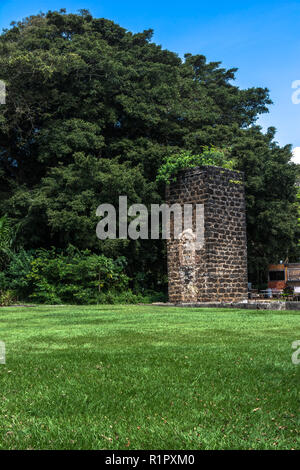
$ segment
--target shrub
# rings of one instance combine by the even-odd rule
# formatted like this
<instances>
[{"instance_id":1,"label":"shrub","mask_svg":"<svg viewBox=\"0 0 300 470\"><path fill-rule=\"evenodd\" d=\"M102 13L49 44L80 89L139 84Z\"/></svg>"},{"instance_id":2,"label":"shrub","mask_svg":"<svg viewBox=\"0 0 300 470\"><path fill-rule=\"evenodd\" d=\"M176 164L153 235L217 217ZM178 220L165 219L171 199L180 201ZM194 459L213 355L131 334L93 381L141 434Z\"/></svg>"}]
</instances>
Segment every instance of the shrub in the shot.
<instances>
[{"instance_id":1,"label":"shrub","mask_svg":"<svg viewBox=\"0 0 300 470\"><path fill-rule=\"evenodd\" d=\"M124 273L125 261L124 257L116 260L100 255L92 254L89 250L80 251L70 246L65 253L59 253L54 249L49 251L45 250L38 250L35 257L31 263L31 270L27 277L27 279L31 285L31 293L30 297L33 301L53 304L62 303L69 303L82 304L97 303L99 294L113 290L124 291L128 285L129 277Z\"/></svg>"},{"instance_id":2,"label":"shrub","mask_svg":"<svg viewBox=\"0 0 300 470\"><path fill-rule=\"evenodd\" d=\"M0 278L0 288L5 289L11 289L16 292L18 297L22 299L27 299L31 293L31 289L30 282L28 276L31 271L31 264L34 258L34 251L26 251L22 249L17 253L12 253L10 262L7 267L5 272L1 273Z\"/></svg>"},{"instance_id":3,"label":"shrub","mask_svg":"<svg viewBox=\"0 0 300 470\"><path fill-rule=\"evenodd\" d=\"M5 290L7 291L0 291L0 306L8 306L14 304L16 300L15 301L15 296L14 292L10 290Z\"/></svg>"},{"instance_id":4,"label":"shrub","mask_svg":"<svg viewBox=\"0 0 300 470\"><path fill-rule=\"evenodd\" d=\"M111 291L104 293L100 294L97 298L97 303L102 304L133 304L144 303L148 304L153 302L166 301L166 295L162 293L157 293L150 291L146 294L132 292L130 289L123 292Z\"/></svg>"},{"instance_id":5,"label":"shrub","mask_svg":"<svg viewBox=\"0 0 300 470\"><path fill-rule=\"evenodd\" d=\"M158 294L154 291L145 289L146 282L144 278L132 283L134 291L128 289L130 278L125 274L126 260L123 256L114 260L103 255L96 255L87 250L80 251L71 246L64 252L53 249L49 250L42 249L35 251L29 251L21 250L17 253L12 253L11 260L5 271L0 272L0 289L3 293L14 292L14 297L22 300L45 304L96 304L103 303L107 304L150 303L154 301L165 301L165 294ZM8 302L9 294L5 302Z\"/></svg>"},{"instance_id":6,"label":"shrub","mask_svg":"<svg viewBox=\"0 0 300 470\"><path fill-rule=\"evenodd\" d=\"M169 185L171 181L176 181L176 175L181 170L204 165L212 165L230 169L233 169L234 165L234 161L229 159L229 151L225 149L219 149L214 147L210 147L205 146L201 154L194 155L188 151L183 151L179 153L171 155L165 158L165 163L158 169L157 181L162 181Z\"/></svg>"}]
</instances>

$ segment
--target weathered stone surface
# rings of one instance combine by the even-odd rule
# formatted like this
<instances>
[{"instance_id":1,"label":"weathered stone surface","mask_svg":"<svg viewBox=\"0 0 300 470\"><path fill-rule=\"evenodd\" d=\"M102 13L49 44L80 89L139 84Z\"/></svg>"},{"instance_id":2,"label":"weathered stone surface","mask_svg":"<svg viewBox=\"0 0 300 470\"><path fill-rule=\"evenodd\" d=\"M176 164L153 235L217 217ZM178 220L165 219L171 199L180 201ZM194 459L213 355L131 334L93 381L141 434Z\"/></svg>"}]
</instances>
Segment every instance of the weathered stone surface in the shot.
<instances>
[{"instance_id":1,"label":"weathered stone surface","mask_svg":"<svg viewBox=\"0 0 300 470\"><path fill-rule=\"evenodd\" d=\"M169 300L176 303L195 302L235 302L247 299L247 261L245 203L243 177L242 173L211 166L204 166L183 171L178 176L176 181L167 186L166 200L169 205L179 203L183 208L183 204L204 204L204 239L200 241L195 238L196 224L195 209L193 213L193 224L192 229L183 230L179 240L172 237L167 242L169 286ZM171 219L171 233L174 225Z\"/></svg>"}]
</instances>

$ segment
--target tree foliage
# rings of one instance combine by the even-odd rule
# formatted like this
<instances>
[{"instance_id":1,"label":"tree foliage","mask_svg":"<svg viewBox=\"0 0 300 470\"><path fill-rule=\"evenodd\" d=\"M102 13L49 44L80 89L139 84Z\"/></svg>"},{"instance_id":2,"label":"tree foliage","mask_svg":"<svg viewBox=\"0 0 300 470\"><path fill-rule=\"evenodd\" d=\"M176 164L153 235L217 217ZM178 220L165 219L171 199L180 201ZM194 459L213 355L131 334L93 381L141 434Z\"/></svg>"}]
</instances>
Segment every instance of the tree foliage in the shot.
<instances>
[{"instance_id":1,"label":"tree foliage","mask_svg":"<svg viewBox=\"0 0 300 470\"><path fill-rule=\"evenodd\" d=\"M13 238L13 232L11 224L9 220L5 214L4 216L0 217L0 268L6 267L5 266L8 261L10 257Z\"/></svg>"}]
</instances>

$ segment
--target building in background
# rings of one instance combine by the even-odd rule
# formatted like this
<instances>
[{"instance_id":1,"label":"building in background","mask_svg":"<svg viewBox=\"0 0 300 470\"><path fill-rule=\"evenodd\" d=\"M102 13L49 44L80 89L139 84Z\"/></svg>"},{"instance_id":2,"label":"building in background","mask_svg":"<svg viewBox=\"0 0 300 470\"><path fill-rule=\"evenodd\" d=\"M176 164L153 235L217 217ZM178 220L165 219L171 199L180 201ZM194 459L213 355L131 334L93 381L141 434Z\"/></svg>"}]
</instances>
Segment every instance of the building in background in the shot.
<instances>
[{"instance_id":1,"label":"building in background","mask_svg":"<svg viewBox=\"0 0 300 470\"><path fill-rule=\"evenodd\" d=\"M281 263L279 264L269 265L268 280L268 287L272 289L284 289L285 287L289 287L293 288L296 287L300 287L300 263Z\"/></svg>"}]
</instances>

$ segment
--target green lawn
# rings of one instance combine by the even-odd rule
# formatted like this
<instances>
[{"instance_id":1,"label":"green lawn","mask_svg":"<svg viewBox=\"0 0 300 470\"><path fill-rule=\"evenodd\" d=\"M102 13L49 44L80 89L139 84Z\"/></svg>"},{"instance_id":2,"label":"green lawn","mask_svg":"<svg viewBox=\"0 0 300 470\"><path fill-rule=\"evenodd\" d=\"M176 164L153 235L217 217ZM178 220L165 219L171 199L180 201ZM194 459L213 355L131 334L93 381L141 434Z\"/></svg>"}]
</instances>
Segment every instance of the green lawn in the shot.
<instances>
[{"instance_id":1,"label":"green lawn","mask_svg":"<svg viewBox=\"0 0 300 470\"><path fill-rule=\"evenodd\" d=\"M7 363L0 366L0 449L290 449L300 449L299 413L300 409L300 366L293 365L291 343L300 338L300 312L173 308L148 306L87 306L54 307L43 306L30 308L0 308L0 339L6 343Z\"/></svg>"}]
</instances>

